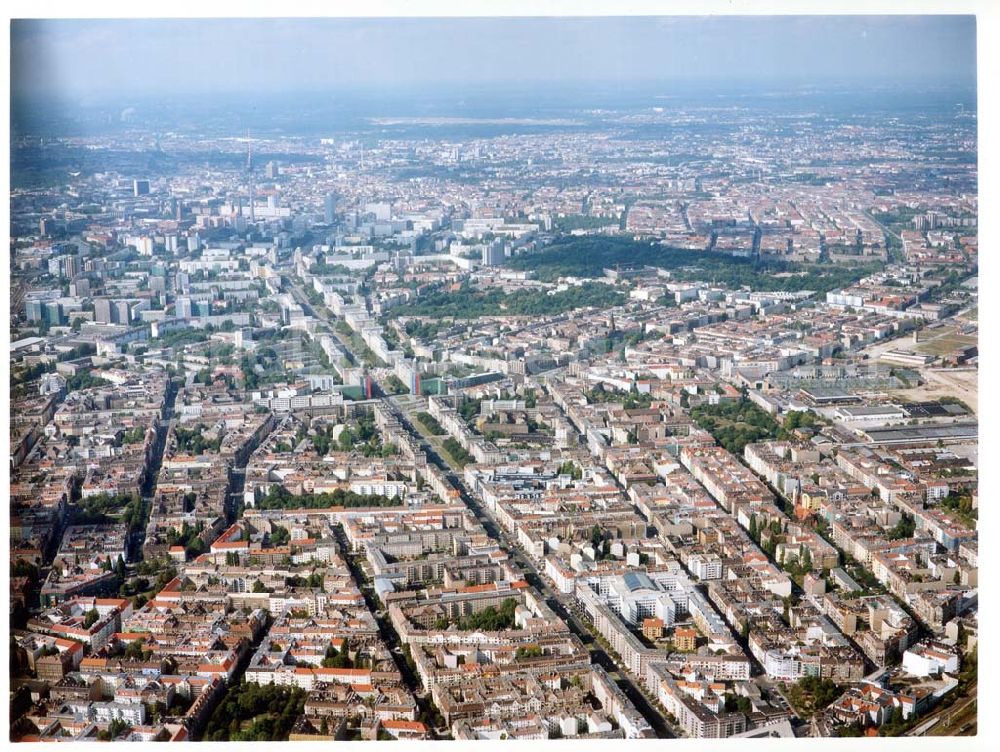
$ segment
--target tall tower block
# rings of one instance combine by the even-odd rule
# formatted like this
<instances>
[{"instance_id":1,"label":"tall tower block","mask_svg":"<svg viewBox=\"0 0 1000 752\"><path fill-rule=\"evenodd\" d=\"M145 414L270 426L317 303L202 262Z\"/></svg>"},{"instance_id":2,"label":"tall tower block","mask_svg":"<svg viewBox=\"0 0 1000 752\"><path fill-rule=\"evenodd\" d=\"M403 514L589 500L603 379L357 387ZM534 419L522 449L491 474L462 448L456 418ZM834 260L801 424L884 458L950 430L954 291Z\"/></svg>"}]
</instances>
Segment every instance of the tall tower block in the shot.
<instances>
[{"instance_id":1,"label":"tall tower block","mask_svg":"<svg viewBox=\"0 0 1000 752\"><path fill-rule=\"evenodd\" d=\"M249 129L247 132L247 161L246 168L248 173L250 222L255 223L255 210L254 206L255 200L252 155L252 148L250 139Z\"/></svg>"}]
</instances>

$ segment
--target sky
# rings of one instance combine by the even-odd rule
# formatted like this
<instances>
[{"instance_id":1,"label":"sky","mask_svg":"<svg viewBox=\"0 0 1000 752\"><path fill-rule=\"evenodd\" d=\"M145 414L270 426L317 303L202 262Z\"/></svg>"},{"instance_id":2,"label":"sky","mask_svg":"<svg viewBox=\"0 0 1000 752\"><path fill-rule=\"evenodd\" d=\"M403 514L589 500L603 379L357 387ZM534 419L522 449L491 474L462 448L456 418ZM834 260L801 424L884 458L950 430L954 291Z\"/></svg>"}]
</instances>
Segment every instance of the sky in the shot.
<instances>
[{"instance_id":1,"label":"sky","mask_svg":"<svg viewBox=\"0 0 1000 752\"><path fill-rule=\"evenodd\" d=\"M11 93L73 98L122 94L182 95L232 91L278 92L353 89L513 86L540 83L573 85L600 82L622 85L659 82L819 85L976 85L975 17L969 16L730 16L726 17L465 19L249 19L13 20L11 28Z\"/></svg>"}]
</instances>

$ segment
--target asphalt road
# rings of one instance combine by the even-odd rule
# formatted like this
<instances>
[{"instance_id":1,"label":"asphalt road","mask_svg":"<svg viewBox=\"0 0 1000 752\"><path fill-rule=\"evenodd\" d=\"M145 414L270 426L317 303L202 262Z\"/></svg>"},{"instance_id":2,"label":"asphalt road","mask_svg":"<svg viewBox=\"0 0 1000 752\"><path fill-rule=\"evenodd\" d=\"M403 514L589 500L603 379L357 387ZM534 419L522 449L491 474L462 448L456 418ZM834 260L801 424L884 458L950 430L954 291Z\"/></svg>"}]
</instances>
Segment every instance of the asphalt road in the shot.
<instances>
[{"instance_id":1,"label":"asphalt road","mask_svg":"<svg viewBox=\"0 0 1000 752\"><path fill-rule=\"evenodd\" d=\"M146 478L140 490L144 508L143 525L129 536L127 558L129 562L135 562L141 560L141 553L145 538L148 519L148 513L155 497L158 475L162 462L167 437L173 422L174 403L179 389L177 384L171 380L168 384L165 396L164 407L153 448L153 453Z\"/></svg>"}]
</instances>

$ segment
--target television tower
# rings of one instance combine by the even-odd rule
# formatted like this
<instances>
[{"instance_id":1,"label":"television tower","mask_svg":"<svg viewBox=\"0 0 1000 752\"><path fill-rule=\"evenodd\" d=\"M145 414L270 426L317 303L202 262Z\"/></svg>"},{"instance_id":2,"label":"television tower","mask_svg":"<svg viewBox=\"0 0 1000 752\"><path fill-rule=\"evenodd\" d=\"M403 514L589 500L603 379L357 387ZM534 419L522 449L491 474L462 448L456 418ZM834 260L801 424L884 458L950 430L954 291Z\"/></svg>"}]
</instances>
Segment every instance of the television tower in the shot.
<instances>
[{"instance_id":1,"label":"television tower","mask_svg":"<svg viewBox=\"0 0 1000 752\"><path fill-rule=\"evenodd\" d=\"M250 222L255 223L254 194L254 180L253 175L252 152L249 129L247 131L247 158L246 169L248 174L249 194Z\"/></svg>"}]
</instances>

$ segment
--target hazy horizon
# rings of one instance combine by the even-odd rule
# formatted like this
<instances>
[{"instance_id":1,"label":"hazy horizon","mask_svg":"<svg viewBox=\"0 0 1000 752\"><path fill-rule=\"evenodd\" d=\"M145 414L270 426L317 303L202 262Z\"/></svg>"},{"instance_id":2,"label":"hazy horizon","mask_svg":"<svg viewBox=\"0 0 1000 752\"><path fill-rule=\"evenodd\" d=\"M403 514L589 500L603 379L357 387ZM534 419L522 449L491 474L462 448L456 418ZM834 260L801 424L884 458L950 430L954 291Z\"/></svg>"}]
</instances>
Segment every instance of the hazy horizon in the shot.
<instances>
[{"instance_id":1,"label":"hazy horizon","mask_svg":"<svg viewBox=\"0 0 1000 752\"><path fill-rule=\"evenodd\" d=\"M543 85L630 90L641 87L749 87L976 87L976 19L972 16L717 16L703 17L392 19L235 19L15 20L11 22L11 97L68 100L142 96L167 98L249 92L264 96L311 91L352 91L361 95L388 91L510 89Z\"/></svg>"}]
</instances>

